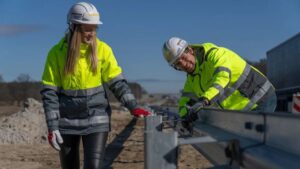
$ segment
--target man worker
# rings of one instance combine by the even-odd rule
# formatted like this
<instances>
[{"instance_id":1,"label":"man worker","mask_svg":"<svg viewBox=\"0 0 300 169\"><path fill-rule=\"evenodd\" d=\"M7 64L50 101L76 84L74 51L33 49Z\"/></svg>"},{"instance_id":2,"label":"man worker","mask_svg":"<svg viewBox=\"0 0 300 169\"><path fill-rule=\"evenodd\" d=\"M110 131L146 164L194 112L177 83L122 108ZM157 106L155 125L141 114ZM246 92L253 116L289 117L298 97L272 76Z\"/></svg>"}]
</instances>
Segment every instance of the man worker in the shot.
<instances>
[{"instance_id":1,"label":"man worker","mask_svg":"<svg viewBox=\"0 0 300 169\"><path fill-rule=\"evenodd\" d=\"M179 101L179 116L186 121L191 122L197 120L197 112L202 108L207 106L230 110L265 112L274 112L277 104L277 100L274 87L266 77L259 71L248 63L237 54L229 49L218 46L212 43L194 44L188 44L187 41L177 37L172 37L165 42L163 46L163 54L168 64L177 70L186 72L187 76L182 95Z\"/></svg>"}]
</instances>

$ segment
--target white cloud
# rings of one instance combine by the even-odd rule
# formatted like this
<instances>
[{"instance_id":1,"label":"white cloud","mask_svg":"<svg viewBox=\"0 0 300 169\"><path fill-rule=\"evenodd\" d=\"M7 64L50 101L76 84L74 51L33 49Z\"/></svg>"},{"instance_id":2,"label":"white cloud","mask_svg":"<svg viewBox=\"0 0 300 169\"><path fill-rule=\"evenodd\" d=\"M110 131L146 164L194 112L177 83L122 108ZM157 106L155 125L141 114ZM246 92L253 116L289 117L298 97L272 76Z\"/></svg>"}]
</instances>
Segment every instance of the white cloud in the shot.
<instances>
[{"instance_id":1,"label":"white cloud","mask_svg":"<svg viewBox=\"0 0 300 169\"><path fill-rule=\"evenodd\" d=\"M22 34L32 32L40 31L45 28L44 27L40 25L15 25L11 24L13 25L0 25L0 36L9 36Z\"/></svg>"}]
</instances>

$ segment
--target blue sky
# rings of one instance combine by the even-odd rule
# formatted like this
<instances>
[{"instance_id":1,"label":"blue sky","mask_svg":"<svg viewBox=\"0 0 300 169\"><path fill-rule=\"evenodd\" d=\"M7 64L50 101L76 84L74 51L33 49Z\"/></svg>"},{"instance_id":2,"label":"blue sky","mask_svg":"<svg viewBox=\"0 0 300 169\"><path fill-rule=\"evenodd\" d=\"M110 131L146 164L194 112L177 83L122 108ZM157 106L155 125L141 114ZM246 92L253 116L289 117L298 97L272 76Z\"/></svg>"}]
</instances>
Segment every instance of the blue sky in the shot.
<instances>
[{"instance_id":1,"label":"blue sky","mask_svg":"<svg viewBox=\"0 0 300 169\"><path fill-rule=\"evenodd\" d=\"M208 1L196 0L177 1L173 0L154 0L150 1L136 0L94 0L89 2L93 3L100 12L103 23L98 30L98 37L110 45L114 52L119 64L128 80L141 83L147 91L152 92L174 93L178 92L184 83L185 73L176 71L169 67L162 57L161 48L164 41L174 35L185 39L190 43L198 43L211 42L231 49L238 53L244 58L255 62L267 56L265 52L298 33L300 29L300 0L212 0ZM79 1L63 0L0 0L0 73L6 81L12 81L21 73L28 74L35 80L40 81L44 64L49 49L58 42L63 35L67 27L66 16L71 5Z\"/></svg>"}]
</instances>

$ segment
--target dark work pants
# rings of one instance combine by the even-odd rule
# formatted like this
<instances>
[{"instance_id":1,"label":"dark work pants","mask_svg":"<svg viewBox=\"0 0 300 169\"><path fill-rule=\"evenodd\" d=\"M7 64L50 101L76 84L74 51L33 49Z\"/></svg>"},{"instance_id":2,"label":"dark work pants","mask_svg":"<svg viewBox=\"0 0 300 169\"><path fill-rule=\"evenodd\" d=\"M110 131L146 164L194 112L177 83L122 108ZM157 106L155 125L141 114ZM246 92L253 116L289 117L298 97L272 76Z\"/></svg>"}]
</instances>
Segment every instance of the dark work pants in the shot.
<instances>
[{"instance_id":1,"label":"dark work pants","mask_svg":"<svg viewBox=\"0 0 300 169\"><path fill-rule=\"evenodd\" d=\"M84 155L84 165L83 169L100 169L103 165L104 156L106 140L107 140L108 132L97 132L99 133L94 133L87 135L79 136L81 135L62 135L63 141L64 141L62 145L61 144L60 159L62 169L80 169L79 149L80 139L82 138L83 147Z\"/></svg>"}]
</instances>

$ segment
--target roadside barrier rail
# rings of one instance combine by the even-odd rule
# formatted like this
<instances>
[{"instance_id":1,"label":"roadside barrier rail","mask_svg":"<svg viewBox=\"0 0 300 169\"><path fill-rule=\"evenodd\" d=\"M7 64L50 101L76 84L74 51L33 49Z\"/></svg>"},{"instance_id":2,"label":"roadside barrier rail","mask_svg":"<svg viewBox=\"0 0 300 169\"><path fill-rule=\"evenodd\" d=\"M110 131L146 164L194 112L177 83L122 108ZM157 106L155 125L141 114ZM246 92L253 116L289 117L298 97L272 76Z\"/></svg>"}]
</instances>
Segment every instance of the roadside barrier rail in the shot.
<instances>
[{"instance_id":1,"label":"roadside barrier rail","mask_svg":"<svg viewBox=\"0 0 300 169\"><path fill-rule=\"evenodd\" d=\"M178 158L178 146L185 144L192 144L194 148L200 152L218 168L230 168L234 169L238 168L253 169L300 169L300 116L298 115L283 113L259 113L235 111L227 111L216 109L205 109L198 113L199 119L193 123L193 133L187 134L182 128L179 117L173 108L155 107L151 107L156 114L145 118L145 129L144 133L145 145L145 169L155 169L159 168L168 169L176 169Z\"/></svg>"}]
</instances>

